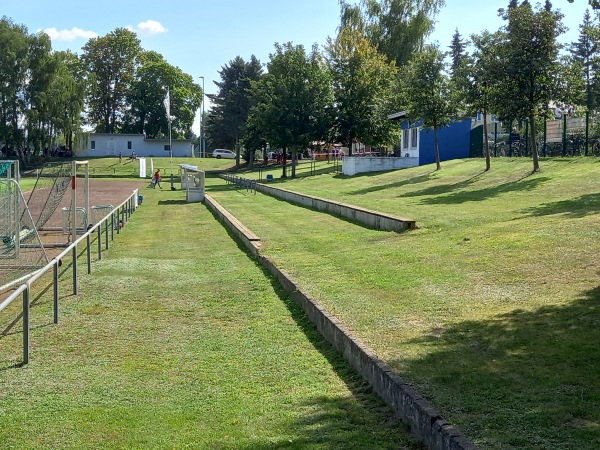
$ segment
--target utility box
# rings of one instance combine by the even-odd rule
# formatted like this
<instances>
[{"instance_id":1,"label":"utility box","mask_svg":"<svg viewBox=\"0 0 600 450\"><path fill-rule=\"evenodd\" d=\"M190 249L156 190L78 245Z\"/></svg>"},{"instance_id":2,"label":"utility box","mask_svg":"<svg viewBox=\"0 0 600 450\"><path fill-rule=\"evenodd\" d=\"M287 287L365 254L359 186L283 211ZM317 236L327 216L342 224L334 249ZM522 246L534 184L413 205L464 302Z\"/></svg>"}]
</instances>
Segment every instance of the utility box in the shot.
<instances>
[{"instance_id":1,"label":"utility box","mask_svg":"<svg viewBox=\"0 0 600 450\"><path fill-rule=\"evenodd\" d=\"M182 186L185 183L186 197L187 202L201 202L204 200L205 188L205 172L191 166L183 168L182 180ZM184 176L185 178L185 182L183 181Z\"/></svg>"}]
</instances>

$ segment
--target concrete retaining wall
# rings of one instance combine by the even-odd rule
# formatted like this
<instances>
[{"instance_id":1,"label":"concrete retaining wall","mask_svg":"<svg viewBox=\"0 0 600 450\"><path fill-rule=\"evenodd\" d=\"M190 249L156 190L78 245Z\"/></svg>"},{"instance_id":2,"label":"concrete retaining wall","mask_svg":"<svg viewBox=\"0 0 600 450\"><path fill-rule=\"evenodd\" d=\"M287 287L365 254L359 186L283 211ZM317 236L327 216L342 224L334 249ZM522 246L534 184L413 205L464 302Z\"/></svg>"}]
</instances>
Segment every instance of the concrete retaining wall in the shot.
<instances>
[{"instance_id":1,"label":"concrete retaining wall","mask_svg":"<svg viewBox=\"0 0 600 450\"><path fill-rule=\"evenodd\" d=\"M329 200L270 186L260 183L252 182L253 187L259 192L296 204L319 211L324 212L353 221L369 228L385 231L391 231L400 232L410 229L414 229L416 225L415 220L398 217L352 205L345 204ZM247 181L238 177L238 180Z\"/></svg>"},{"instance_id":2,"label":"concrete retaining wall","mask_svg":"<svg viewBox=\"0 0 600 450\"><path fill-rule=\"evenodd\" d=\"M419 164L419 157L344 157L342 164L342 172L344 175L351 176L361 173L395 170L413 167L417 167Z\"/></svg>"},{"instance_id":3,"label":"concrete retaining wall","mask_svg":"<svg viewBox=\"0 0 600 450\"><path fill-rule=\"evenodd\" d=\"M260 255L260 246L246 235L248 230L207 194L205 201L209 207L230 230L234 235L239 236L250 252L256 255L261 263L278 281L295 302L301 306L311 321L323 336L372 387L375 392L391 407L399 418L409 425L413 433L431 450L478 450L475 446L463 437L460 431L444 420L428 401L421 396L409 385L404 382L386 363L382 361L366 346L352 336L348 330L313 299L309 297L289 275L280 269L267 257ZM234 230L238 226L242 226L240 230Z\"/></svg>"},{"instance_id":4,"label":"concrete retaining wall","mask_svg":"<svg viewBox=\"0 0 600 450\"><path fill-rule=\"evenodd\" d=\"M253 255L257 256L261 245L260 238L254 234L209 195L205 193L204 202L207 206L219 219L219 221L225 225L227 229L237 237Z\"/></svg>"}]
</instances>

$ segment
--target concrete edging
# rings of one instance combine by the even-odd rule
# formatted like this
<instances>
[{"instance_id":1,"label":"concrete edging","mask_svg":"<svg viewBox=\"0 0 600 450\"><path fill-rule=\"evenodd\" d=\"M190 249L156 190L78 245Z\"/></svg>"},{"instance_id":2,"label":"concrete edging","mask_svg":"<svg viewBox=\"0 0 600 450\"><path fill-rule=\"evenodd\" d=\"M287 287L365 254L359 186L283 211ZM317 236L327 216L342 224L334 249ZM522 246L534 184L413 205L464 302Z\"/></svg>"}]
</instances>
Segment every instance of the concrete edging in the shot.
<instances>
[{"instance_id":1,"label":"concrete edging","mask_svg":"<svg viewBox=\"0 0 600 450\"><path fill-rule=\"evenodd\" d=\"M431 450L477 450L477 448L462 435L459 430L444 420L438 411L411 386L406 383L383 361L378 358L375 353L351 334L338 319L331 315L313 299L304 292L291 276L280 269L267 257L260 254L260 242L253 240L251 236L257 237L212 198L207 195L204 200L208 206L235 236L239 238L250 252L258 258L260 262L279 282L292 299L301 306L311 321L326 340L338 351L357 373L361 375L401 420L410 426L412 432Z\"/></svg>"},{"instance_id":2,"label":"concrete edging","mask_svg":"<svg viewBox=\"0 0 600 450\"><path fill-rule=\"evenodd\" d=\"M417 226L415 220L406 218L398 217L356 206L342 203L330 200L270 186L262 183L253 182L253 187L258 191L265 194L299 205L347 219L360 224L369 228L385 231L389 231L402 232L408 229L413 229ZM246 181L253 181L238 177L236 178ZM227 175L223 178L227 179Z\"/></svg>"},{"instance_id":3,"label":"concrete edging","mask_svg":"<svg viewBox=\"0 0 600 450\"><path fill-rule=\"evenodd\" d=\"M257 236L240 222L209 195L205 194L204 202L207 206L219 219L219 221L225 225L229 231L233 233L245 246L253 255L258 256L261 243L261 239Z\"/></svg>"}]
</instances>

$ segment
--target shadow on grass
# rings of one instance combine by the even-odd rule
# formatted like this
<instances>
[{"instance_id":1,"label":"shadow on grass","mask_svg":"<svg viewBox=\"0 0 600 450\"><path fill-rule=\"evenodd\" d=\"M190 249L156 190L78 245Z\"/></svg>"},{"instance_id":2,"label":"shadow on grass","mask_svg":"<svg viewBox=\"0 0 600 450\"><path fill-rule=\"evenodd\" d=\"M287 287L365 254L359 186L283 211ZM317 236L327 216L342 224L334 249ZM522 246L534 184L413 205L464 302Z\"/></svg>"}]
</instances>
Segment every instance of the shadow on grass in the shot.
<instances>
[{"instance_id":1,"label":"shadow on grass","mask_svg":"<svg viewBox=\"0 0 600 450\"><path fill-rule=\"evenodd\" d=\"M170 205L174 205L187 204L187 201L185 200L160 200L159 199L158 204L164 206Z\"/></svg>"},{"instance_id":2,"label":"shadow on grass","mask_svg":"<svg viewBox=\"0 0 600 450\"><path fill-rule=\"evenodd\" d=\"M431 175L427 174L392 183L380 185L358 190L349 192L350 195L360 195L380 191L389 189L398 188L404 186L422 183L430 180L430 176ZM361 174L356 176L373 176L371 172L367 174Z\"/></svg>"},{"instance_id":3,"label":"shadow on grass","mask_svg":"<svg viewBox=\"0 0 600 450\"><path fill-rule=\"evenodd\" d=\"M473 182L468 180L450 185L440 186L429 188L424 190L402 195L407 197L416 196L434 196L423 200L423 203L432 205L441 204L459 204L474 201L480 201L493 198L507 193L529 191L534 189L551 179L544 177L505 183L500 185L476 190L460 191ZM453 192L447 195L442 195L449 192Z\"/></svg>"},{"instance_id":4,"label":"shadow on grass","mask_svg":"<svg viewBox=\"0 0 600 450\"><path fill-rule=\"evenodd\" d=\"M432 330L430 334L415 340L411 343L428 350L427 356L407 362L406 360L388 361L396 370L400 367L416 379L429 379L427 387L421 389L446 418L455 424L481 448L561 448L600 449L600 294L600 285L567 305L543 307L533 311L517 310L483 321L466 321L443 330Z\"/></svg>"},{"instance_id":5,"label":"shadow on grass","mask_svg":"<svg viewBox=\"0 0 600 450\"><path fill-rule=\"evenodd\" d=\"M345 383L351 393L351 398L347 399L323 397L315 397L306 400L302 406L315 412L293 423L291 430L296 435L291 441L248 446L253 449L290 448L310 448L315 445L327 446L324 448L344 448L377 449L387 448L406 449L424 449L422 445L410 431L407 426L394 417L394 413L361 377L355 373L343 358L319 332L299 305L293 301L275 277L256 260L256 265L271 281L274 291L288 309L291 317L315 349L324 356L337 376ZM340 424L351 422L351 428L340 428ZM390 443L390 437L395 435L394 444Z\"/></svg>"},{"instance_id":6,"label":"shadow on grass","mask_svg":"<svg viewBox=\"0 0 600 450\"><path fill-rule=\"evenodd\" d=\"M600 212L600 204L598 201L598 193L583 195L577 198L549 203L546 203L539 206L530 208L523 211L526 215L536 216L537 217L558 214L567 214L574 218L583 217L592 214L596 214Z\"/></svg>"}]
</instances>

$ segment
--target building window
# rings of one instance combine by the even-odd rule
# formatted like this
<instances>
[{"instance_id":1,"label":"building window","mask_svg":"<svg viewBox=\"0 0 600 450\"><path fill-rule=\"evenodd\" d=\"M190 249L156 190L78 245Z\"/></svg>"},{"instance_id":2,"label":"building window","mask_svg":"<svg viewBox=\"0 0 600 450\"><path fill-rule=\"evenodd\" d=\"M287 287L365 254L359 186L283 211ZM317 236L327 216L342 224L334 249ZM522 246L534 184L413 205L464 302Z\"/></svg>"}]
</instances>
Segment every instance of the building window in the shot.
<instances>
[{"instance_id":1,"label":"building window","mask_svg":"<svg viewBox=\"0 0 600 450\"><path fill-rule=\"evenodd\" d=\"M93 139L91 142L91 150L95 150L95 142Z\"/></svg>"},{"instance_id":2,"label":"building window","mask_svg":"<svg viewBox=\"0 0 600 450\"><path fill-rule=\"evenodd\" d=\"M164 150L166 151L170 151L170 146L169 144L165 144L164 146Z\"/></svg>"},{"instance_id":3,"label":"building window","mask_svg":"<svg viewBox=\"0 0 600 450\"><path fill-rule=\"evenodd\" d=\"M409 130L403 130L403 148L408 148L409 144Z\"/></svg>"},{"instance_id":4,"label":"building window","mask_svg":"<svg viewBox=\"0 0 600 450\"><path fill-rule=\"evenodd\" d=\"M132 149L132 141L127 141L127 149L130 150Z\"/></svg>"},{"instance_id":5,"label":"building window","mask_svg":"<svg viewBox=\"0 0 600 450\"><path fill-rule=\"evenodd\" d=\"M417 148L418 132L418 128L412 128L411 131L411 147L415 148L416 146Z\"/></svg>"}]
</instances>

